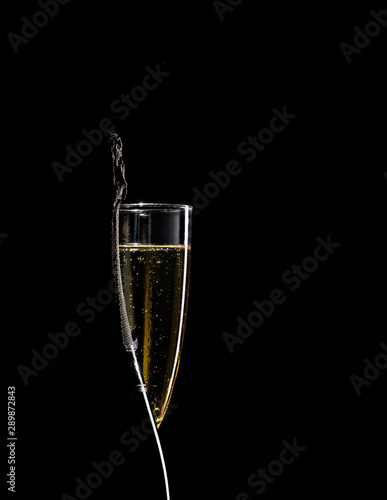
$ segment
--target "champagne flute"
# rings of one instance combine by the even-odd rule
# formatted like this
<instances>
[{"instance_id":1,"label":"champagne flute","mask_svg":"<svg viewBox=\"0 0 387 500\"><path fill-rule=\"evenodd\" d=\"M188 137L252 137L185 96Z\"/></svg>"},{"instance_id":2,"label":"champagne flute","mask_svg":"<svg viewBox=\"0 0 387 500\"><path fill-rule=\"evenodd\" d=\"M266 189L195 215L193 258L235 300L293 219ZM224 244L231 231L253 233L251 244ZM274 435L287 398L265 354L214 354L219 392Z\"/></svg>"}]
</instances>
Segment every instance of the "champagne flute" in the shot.
<instances>
[{"instance_id":1,"label":"champagne flute","mask_svg":"<svg viewBox=\"0 0 387 500\"><path fill-rule=\"evenodd\" d=\"M187 205L152 203L136 203L132 204L120 204L118 221L119 237L119 263L124 305L125 321L129 327L127 338L131 341L124 342L127 351L131 352L138 377L140 391L144 392L144 398L153 426L163 468L167 494L169 500L169 490L166 469L160 442L157 433L167 410L175 382L179 366L185 327L188 297L190 271L192 207Z\"/></svg>"}]
</instances>

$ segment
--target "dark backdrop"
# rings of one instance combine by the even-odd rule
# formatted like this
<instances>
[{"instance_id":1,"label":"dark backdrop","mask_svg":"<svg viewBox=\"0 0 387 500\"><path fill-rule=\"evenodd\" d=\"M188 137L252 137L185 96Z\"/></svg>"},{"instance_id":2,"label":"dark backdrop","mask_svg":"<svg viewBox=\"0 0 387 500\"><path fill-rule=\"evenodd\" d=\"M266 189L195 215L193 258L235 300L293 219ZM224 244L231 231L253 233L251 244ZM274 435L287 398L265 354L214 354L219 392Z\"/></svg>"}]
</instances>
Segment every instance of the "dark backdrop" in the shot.
<instances>
[{"instance_id":1,"label":"dark backdrop","mask_svg":"<svg viewBox=\"0 0 387 500\"><path fill-rule=\"evenodd\" d=\"M16 387L16 496L23 498L164 498L162 476L153 438L140 430L140 436L124 445L122 435L144 422L144 408L132 390L127 359L121 344L117 306L104 291L110 282L111 159L106 139L91 149L73 170L55 174L52 162L66 163L67 146L74 148L104 119L115 125L123 140L130 200L194 203L192 276L185 343L171 411L160 431L169 471L173 499L220 498L224 499L361 497L374 498L385 488L386 356L381 355L386 344L387 242L386 87L385 57L387 28L369 22L385 5L374 3L270 5L252 1L190 3L142 2L140 6L114 0L100 3L87 0L51 7L53 18L35 17L40 29L25 28L28 38L11 43L9 34L22 35L23 15L29 22L42 7L36 2L15 2L2 8L2 136L0 255L3 294L3 353L8 369L5 385ZM113 111L122 95L141 85L150 68L161 75L151 91L134 90L142 101L128 113ZM266 145L251 162L240 144L259 133ZM48 348L50 337L66 329L78 331L58 353ZM291 115L278 132L267 131L275 111ZM81 315L84 301L98 297L107 302L94 313ZM321 241L332 245L323 262L310 259ZM95 475L95 465L110 458L122 465L105 466L105 479ZM277 462L281 456L290 461L291 452L281 453L286 443L297 447L292 464ZM267 301L274 289L282 290L283 303L270 306ZM301 265L310 270L296 281L292 267ZM260 322L254 300L264 305L267 317ZM257 470L269 467L269 479L259 482ZM75 489L80 480L93 483L93 489ZM232 164L237 175L218 174ZM217 188L210 171L224 184ZM44 350L50 360L37 360ZM380 22L387 24L386 9Z\"/></svg>"}]
</instances>

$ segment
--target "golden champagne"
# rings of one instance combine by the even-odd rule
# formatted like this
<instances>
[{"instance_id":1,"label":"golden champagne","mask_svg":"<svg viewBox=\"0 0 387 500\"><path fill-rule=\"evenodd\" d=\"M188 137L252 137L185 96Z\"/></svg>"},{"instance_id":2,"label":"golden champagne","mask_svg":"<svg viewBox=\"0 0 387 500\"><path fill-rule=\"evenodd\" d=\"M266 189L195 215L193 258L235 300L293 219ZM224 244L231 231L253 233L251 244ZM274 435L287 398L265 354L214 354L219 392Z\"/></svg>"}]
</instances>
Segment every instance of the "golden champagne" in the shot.
<instances>
[{"instance_id":1,"label":"golden champagne","mask_svg":"<svg viewBox=\"0 0 387 500\"><path fill-rule=\"evenodd\" d=\"M133 337L138 342L137 353L153 414L158 428L161 423L168 407L178 370L184 334L188 297L190 269L190 246L182 245L119 245L123 288L127 312Z\"/></svg>"}]
</instances>

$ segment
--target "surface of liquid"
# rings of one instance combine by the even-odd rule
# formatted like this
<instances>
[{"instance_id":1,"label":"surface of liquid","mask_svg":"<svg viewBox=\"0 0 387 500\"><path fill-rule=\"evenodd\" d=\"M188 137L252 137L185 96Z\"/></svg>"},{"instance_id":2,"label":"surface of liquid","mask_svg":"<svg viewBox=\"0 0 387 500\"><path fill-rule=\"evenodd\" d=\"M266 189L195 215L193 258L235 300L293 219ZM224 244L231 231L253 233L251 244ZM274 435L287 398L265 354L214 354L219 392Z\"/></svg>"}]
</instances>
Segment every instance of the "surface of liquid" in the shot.
<instances>
[{"instance_id":1,"label":"surface of liquid","mask_svg":"<svg viewBox=\"0 0 387 500\"><path fill-rule=\"evenodd\" d=\"M166 412L172 392L178 369L184 333L187 304L190 266L190 247L182 245L119 245L123 288L129 322L132 332L133 339L138 341L137 353L152 410L158 427Z\"/></svg>"}]
</instances>

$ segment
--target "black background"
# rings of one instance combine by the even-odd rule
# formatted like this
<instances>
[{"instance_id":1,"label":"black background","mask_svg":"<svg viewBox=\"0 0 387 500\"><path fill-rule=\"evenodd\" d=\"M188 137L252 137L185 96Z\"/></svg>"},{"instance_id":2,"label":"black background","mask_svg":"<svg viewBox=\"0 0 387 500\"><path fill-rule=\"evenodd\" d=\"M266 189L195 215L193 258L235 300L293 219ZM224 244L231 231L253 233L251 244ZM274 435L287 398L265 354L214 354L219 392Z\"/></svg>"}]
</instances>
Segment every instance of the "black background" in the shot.
<instances>
[{"instance_id":1,"label":"black background","mask_svg":"<svg viewBox=\"0 0 387 500\"><path fill-rule=\"evenodd\" d=\"M162 478L153 438L149 437L133 454L120 441L121 434L144 419L140 403L131 392L127 359L121 345L117 307L112 301L89 324L76 313L78 305L108 286L110 278L111 157L106 140L59 182L50 163L65 160L65 147L83 139L81 130L95 128L103 117L112 119L123 139L130 200L193 203L193 187L203 192L212 171L224 170L228 161L237 160L243 169L194 219L192 275L187 326L181 366L172 400L175 408L160 430L170 476L172 499L222 498L235 500L241 491L257 499L246 478L279 457L283 439L307 447L262 494L267 498L375 497L385 489L386 369L357 396L349 376L363 374L365 357L373 361L387 338L386 202L386 28L347 63L339 43L353 43L355 25L362 29L372 18L369 11L386 8L386 4L270 4L245 0L220 19L212 3L120 2L97 3L90 0L62 5L58 14L15 54L7 37L8 32L21 33L22 15L31 19L40 6L33 2L13 2L2 17L2 110L1 227L0 257L3 294L2 332L8 375L3 387L16 386L17 449L16 496L55 499L66 493L75 497L76 477L84 480L93 470L91 463L105 461L113 450L122 451L125 461L89 498L164 498ZM284 290L287 300L231 354L222 338L223 332L236 333L238 315L245 319L253 309L252 300L266 300L275 287ZM39 373L23 384L17 366L31 366L31 348L41 352L51 332L62 332L68 321L77 321L82 332ZM148 66L158 66L170 75L123 121L110 109L112 101L142 82ZM284 272L313 254L317 238L328 238L342 245L293 293L280 279ZM298 116L250 163L238 153L238 144L268 125L275 109L284 109Z\"/></svg>"}]
</instances>

